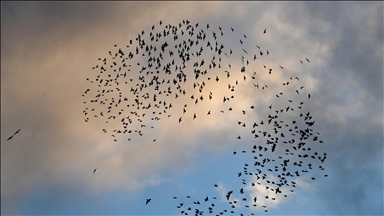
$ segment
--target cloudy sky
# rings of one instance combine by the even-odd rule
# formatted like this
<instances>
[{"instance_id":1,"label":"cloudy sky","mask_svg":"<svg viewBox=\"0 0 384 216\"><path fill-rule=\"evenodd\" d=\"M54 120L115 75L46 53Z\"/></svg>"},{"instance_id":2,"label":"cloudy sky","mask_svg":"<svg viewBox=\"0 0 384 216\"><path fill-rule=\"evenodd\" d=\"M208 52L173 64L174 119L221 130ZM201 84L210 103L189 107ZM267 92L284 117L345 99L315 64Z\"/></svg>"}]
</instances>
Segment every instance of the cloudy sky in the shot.
<instances>
[{"instance_id":1,"label":"cloudy sky","mask_svg":"<svg viewBox=\"0 0 384 216\"><path fill-rule=\"evenodd\" d=\"M194 207L193 201L216 196L217 214L222 209L232 210L223 197L228 190L235 190L232 198L240 199L239 188L243 186L248 197L258 196L259 206L250 210L245 208L244 201L236 207L236 213L276 215L316 214L337 215L384 215L383 204L383 2L377 2L267 2L214 2L1 2L1 215L78 215L89 214L112 215L180 215L179 203ZM103 64L97 58L110 58L109 51L124 48L144 30L147 38L153 25L160 31L168 24L176 26L185 19L205 30L211 41L214 30L227 50L231 48L235 54L223 59L222 69L211 70L212 82L207 81L207 88L216 99L209 102L207 93L203 101L195 107L190 97L168 98L166 102L174 104L174 108L155 122L143 117L143 122L155 128L143 128L144 135L119 135L117 143L109 133L101 132L104 127L121 127L120 122L107 124L89 115L84 117L83 109L102 106L89 104L96 94L97 86L85 79L95 80L99 72L91 68ZM305 100L305 112L310 111L316 123L313 127L323 142L308 142L308 146L320 153L326 152L327 158L322 165L326 170L314 169L296 180L297 186L294 193L274 201L262 198L269 193L262 185L255 187L244 187L237 173L242 171L244 163L253 163L248 154L241 154L241 150L261 144L239 126L237 122L255 122L266 118L270 111L268 105L284 107L290 102L274 96L280 92L299 101ZM247 56L241 49L247 50L249 55L260 52L254 45L259 45L265 54L250 64L247 80L243 82L241 73L234 73L228 81L241 81L228 105L222 103L224 92L228 93L227 83L212 81L218 75L224 81L229 62L235 68L241 65L240 55ZM301 77L297 89L303 84L306 94L295 95L295 76ZM178 123L182 108L186 102L189 108L182 122ZM194 80L191 76L184 88L192 93ZM267 155L273 160L286 154L278 151ZM131 97L130 87L123 87L123 97ZM283 117L286 122L293 121L296 111ZM131 75L137 79L138 74L132 59ZM133 107L125 109L123 115L129 116ZM6 140L19 129L22 129L10 141ZM263 65L274 70L270 76ZM253 71L257 73L256 80L250 79ZM193 70L190 64L185 70L188 74ZM269 88L261 91L262 84L267 83ZM280 83L291 81L289 88ZM218 26L223 29L224 34L221 38ZM144 201L149 198L153 199L147 206ZM211 59L207 54L205 61L209 63ZM212 116L205 115L208 110L212 111ZM267 213L261 205L269 207ZM91 91L82 97L87 88ZM261 85L257 91L254 83ZM229 105L234 112L227 111Z\"/></svg>"}]
</instances>

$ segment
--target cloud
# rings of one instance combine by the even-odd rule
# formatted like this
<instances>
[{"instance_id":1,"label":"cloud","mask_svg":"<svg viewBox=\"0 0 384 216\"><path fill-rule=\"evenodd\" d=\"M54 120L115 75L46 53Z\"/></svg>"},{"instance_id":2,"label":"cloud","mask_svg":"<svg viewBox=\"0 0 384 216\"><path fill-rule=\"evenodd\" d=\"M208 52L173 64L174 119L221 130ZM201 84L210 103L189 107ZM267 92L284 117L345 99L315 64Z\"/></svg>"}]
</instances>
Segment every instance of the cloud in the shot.
<instances>
[{"instance_id":1,"label":"cloud","mask_svg":"<svg viewBox=\"0 0 384 216\"><path fill-rule=\"evenodd\" d=\"M153 185L165 184L180 172L186 173L199 165L193 164L198 150L210 151L216 155L236 146L235 137L243 131L228 124L240 118L244 121L258 120L268 113L267 105L282 106L286 103L278 103L274 95L253 94L252 82L236 87L235 99L224 105L220 102L225 92L217 91L228 87L213 82L209 84L214 96L213 104L216 110L200 102L193 111L190 104L182 124L178 123L175 115L156 124L160 130L147 131L146 137L133 136L130 145L124 141L129 137L122 137L121 142L115 143L100 130L105 126L103 121L84 122L82 94L88 87L84 79L96 76L90 68L98 63L97 58L108 55L114 44L123 45L127 43L127 38L134 38L145 26L147 30L161 19L166 23L177 23L186 18L204 25L209 22L213 28L234 26L237 36L247 35L249 46L259 45L271 53L270 60L259 58L260 68L255 65L255 69L262 79L258 80L260 85L269 82L269 91L274 92L280 90L280 83L299 74L306 91L311 92L313 100L305 105L316 118L316 126L324 136L324 145L317 148L330 154L327 172L335 176L327 189L323 185L319 198L329 211L339 213L363 213L369 208L372 214L383 211L377 207L382 196L371 187L383 188L379 183L383 176L374 172L382 170L382 144L383 118L382 51L383 38L382 3L300 3L288 4L215 2L211 3L190 2L182 3L97 2L41 3L2 2L1 16L2 28L1 100L2 104L1 195L2 213L18 212L18 201L40 187L44 192L58 195L51 203L66 203L62 199L75 199L80 191L91 194L114 190L134 191ZM281 65L287 68L286 73L274 73L270 76L262 76L263 70L262 63L274 69ZM239 113L226 117L214 117L219 110L227 110L230 106ZM173 103L175 107L180 108L191 101L188 97ZM3 140L21 127L21 132L10 143ZM239 112L253 104L258 112L246 110L248 119ZM255 196L265 190L259 185L250 192ZM304 189L311 187L305 181L297 180L297 184ZM281 206L278 200L268 203L259 199L269 206ZM354 208L336 208L333 203L338 203L342 206L357 206ZM237 46L238 41L226 40L228 46ZM343 194L353 197L363 195L365 199L346 198ZM242 76L235 77L234 73L229 81L241 80ZM312 63L300 64L307 56ZM375 204L374 209L366 205L369 200ZM193 113L197 114L198 124L194 124ZM207 109L213 111L210 119L206 114ZM371 185L363 182L369 180L367 176L372 176ZM266 27L269 34L261 34ZM240 68L240 64L233 64L233 68ZM110 128L118 126L111 121ZM230 61L239 61L231 56ZM56 213L54 208L47 213ZM96 166L97 172L91 175ZM341 193L335 193L336 187Z\"/></svg>"}]
</instances>

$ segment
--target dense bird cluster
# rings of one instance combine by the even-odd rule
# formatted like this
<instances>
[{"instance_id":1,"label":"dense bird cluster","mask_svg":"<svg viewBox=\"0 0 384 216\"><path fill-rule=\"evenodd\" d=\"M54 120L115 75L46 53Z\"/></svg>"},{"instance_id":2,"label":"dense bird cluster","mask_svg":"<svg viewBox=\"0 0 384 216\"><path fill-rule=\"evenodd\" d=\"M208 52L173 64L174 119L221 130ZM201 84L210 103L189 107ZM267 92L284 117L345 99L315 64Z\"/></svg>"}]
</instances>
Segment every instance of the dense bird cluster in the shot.
<instances>
[{"instance_id":1,"label":"dense bird cluster","mask_svg":"<svg viewBox=\"0 0 384 216\"><path fill-rule=\"evenodd\" d=\"M177 25L163 24L161 20L159 25L153 25L148 35L144 30L124 47L114 46L107 57L99 58L99 63L92 68L98 72L95 79L86 78L94 88L89 88L83 93L84 98L94 92L90 101L84 101L88 106L83 111L86 123L92 118L102 119L106 123L106 127L102 129L102 133L109 133L115 143L122 137L128 142L135 138L141 138L145 135L152 136L151 131L160 123L173 122L181 125L186 121L209 121L211 117L242 116L234 122L227 122L242 131L233 139L242 144L232 153L235 157L240 155L247 160L240 171L234 172L240 181L240 186L227 191L219 198L207 195L197 200L188 196L176 206L182 215L229 214L253 214L253 208L262 208L267 213L266 203L276 202L292 193L300 176L306 176L313 169L325 170L322 166L327 156L314 150L316 142L321 143L320 134L312 129L315 122L312 115L304 106L312 96L305 92L298 76L288 76L285 67L275 65L267 66L265 60L271 53L257 45L250 45L246 35L237 33L234 28L226 29L219 26L214 28L209 25L191 24L189 20L184 20ZM234 98L242 97L236 92L241 86L270 104L259 103L240 108L240 102ZM228 208L218 210L215 204L221 198L229 204ZM222 191L223 187L219 182L212 186ZM276 83L276 77L280 77L284 82ZM251 193L264 190L264 195ZM264 37L268 35L266 29L261 32ZM315 180L318 176L311 176L310 180ZM258 120L253 118L257 112ZM219 101L221 105L212 105ZM153 143L158 139L152 137ZM151 197L145 203L151 202ZM172 197L177 200L182 198ZM245 208L250 210L243 212Z\"/></svg>"}]
</instances>

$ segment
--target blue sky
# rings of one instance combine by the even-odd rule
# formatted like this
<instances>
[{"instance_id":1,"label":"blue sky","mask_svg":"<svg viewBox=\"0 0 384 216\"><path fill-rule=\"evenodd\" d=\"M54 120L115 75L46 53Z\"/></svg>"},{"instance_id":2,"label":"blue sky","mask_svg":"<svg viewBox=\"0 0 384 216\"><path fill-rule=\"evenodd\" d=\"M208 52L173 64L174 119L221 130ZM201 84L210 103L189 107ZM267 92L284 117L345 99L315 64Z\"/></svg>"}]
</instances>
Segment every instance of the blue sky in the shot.
<instances>
[{"instance_id":1,"label":"blue sky","mask_svg":"<svg viewBox=\"0 0 384 216\"><path fill-rule=\"evenodd\" d=\"M211 203L215 203L215 215L224 210L235 210L235 214L296 215L383 215L383 2L120 2L1 2L1 215L178 215L182 209L175 207L181 203L186 207L198 207L192 202L201 201L200 208L206 210ZM121 125L112 121L108 124L94 117L85 122L83 101L90 100L96 93L97 86L87 82L87 78L94 80L99 73L91 68L100 63L99 58L109 57L109 51L125 46L144 30L146 38L154 25L158 30L160 20L165 24L178 25L185 19L204 30L209 22L210 31L215 31L227 50L231 49L234 54L223 58L222 68L210 71L212 80L208 80L204 100L195 105L188 95L166 101L175 107L161 116L161 121L151 121L149 112L142 122L155 128L143 128L144 135L119 136L115 143L110 133L104 134L101 129L111 130ZM288 105L296 109L278 116L286 124L299 119L298 114L310 112L316 123L312 128L323 143L309 141L307 146L320 154L328 153L324 163L313 162L313 169L293 180L297 185L287 198L264 199L265 195L274 195L264 189L266 184L254 187L242 184L242 178L253 182L253 176L237 176L246 163L253 167L252 146L265 144L264 138L254 139L250 132L253 123L264 119L276 109L285 109ZM248 203L240 201L236 209L231 209L223 196L230 190L234 190L233 199L258 197L258 207L251 210L244 207ZM247 80L243 82L243 74L231 72L231 79L222 71L241 67L240 55L253 60L254 52L259 57L247 67ZM303 161L305 165L309 160L286 155L282 143L274 153L264 152L264 156L277 161L270 166L280 166L278 156ZM200 95L193 87L193 75L191 75L183 88ZM203 58L208 65L212 57L207 47ZM305 101L301 112L291 104ZM222 97L232 95L234 99L222 104ZM130 87L122 87L127 98L131 96ZM137 71L133 66L129 75L137 79ZM228 90L228 82L237 88L233 93ZM273 134L272 126L259 126L264 129ZM18 128L22 130L10 140L6 141ZM213 92L214 99L209 101L207 92ZM302 86L306 86L299 95L294 92ZM88 87L91 92L85 97L81 96ZM186 114L182 113L183 104L188 104ZM143 57L131 63L147 62ZM211 33L207 30L207 39L213 41ZM257 72L257 79L251 80L253 71ZM247 127L238 126L237 121L246 123ZM241 187L245 189L245 195L238 194ZM261 47L264 55L260 55L256 45ZM274 70L271 75L263 65ZM147 206L144 201L149 198L153 199ZM219 25L225 36L219 36ZM295 172L294 166L288 166L289 171ZM134 122L132 130L141 125ZM262 90L263 84L268 84L268 89ZM126 108L124 114L129 115L130 110ZM221 82L213 81L218 75ZM280 85L288 81L290 86ZM212 116L205 115L210 109ZM264 212L264 203L269 211ZM180 115L184 121L178 123ZM320 164L325 170L317 169ZM207 195L210 201L203 201ZM255 89L256 82L261 88ZM267 166L262 171L268 173Z\"/></svg>"}]
</instances>

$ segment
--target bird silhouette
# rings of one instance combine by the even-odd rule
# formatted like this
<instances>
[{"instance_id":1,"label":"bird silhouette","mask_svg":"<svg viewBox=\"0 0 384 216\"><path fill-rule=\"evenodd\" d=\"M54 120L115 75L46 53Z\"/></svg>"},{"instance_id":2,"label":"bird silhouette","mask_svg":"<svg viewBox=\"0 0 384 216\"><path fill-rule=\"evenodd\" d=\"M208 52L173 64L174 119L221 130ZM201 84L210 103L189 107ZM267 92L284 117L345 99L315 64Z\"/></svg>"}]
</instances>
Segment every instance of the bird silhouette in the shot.
<instances>
[{"instance_id":1,"label":"bird silhouette","mask_svg":"<svg viewBox=\"0 0 384 216\"><path fill-rule=\"evenodd\" d=\"M151 198L147 199L146 200L146 206L151 200Z\"/></svg>"},{"instance_id":2,"label":"bird silhouette","mask_svg":"<svg viewBox=\"0 0 384 216\"><path fill-rule=\"evenodd\" d=\"M13 138L16 134L20 132L21 128L19 129L11 136L6 140L8 141Z\"/></svg>"}]
</instances>

